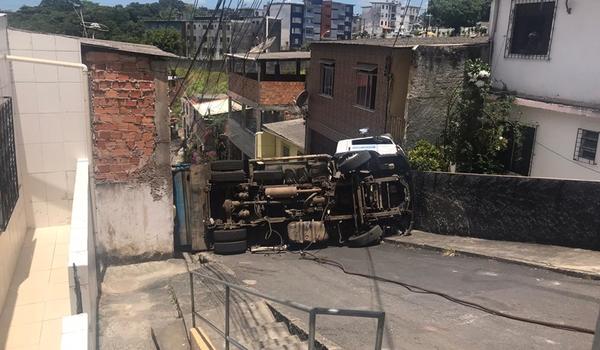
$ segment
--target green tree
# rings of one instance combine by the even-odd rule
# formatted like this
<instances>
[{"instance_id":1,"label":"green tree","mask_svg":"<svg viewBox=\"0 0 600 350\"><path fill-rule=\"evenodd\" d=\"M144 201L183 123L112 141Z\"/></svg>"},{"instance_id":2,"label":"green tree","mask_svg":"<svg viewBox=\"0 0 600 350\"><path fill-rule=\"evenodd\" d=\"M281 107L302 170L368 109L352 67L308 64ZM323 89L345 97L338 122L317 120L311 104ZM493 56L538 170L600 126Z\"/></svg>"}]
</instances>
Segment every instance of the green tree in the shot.
<instances>
[{"instance_id":1,"label":"green tree","mask_svg":"<svg viewBox=\"0 0 600 350\"><path fill-rule=\"evenodd\" d=\"M489 18L489 12L490 0L430 0L429 7L429 13L432 15L432 19L434 23L456 29L454 33L459 35L461 26L467 27L474 26L479 21L483 20L487 21L488 17L482 18L486 13Z\"/></svg>"},{"instance_id":2,"label":"green tree","mask_svg":"<svg viewBox=\"0 0 600 350\"><path fill-rule=\"evenodd\" d=\"M408 152L408 157L411 168L420 171L445 171L449 169L443 157L443 154L440 148L425 140L420 140L416 143L415 147Z\"/></svg>"},{"instance_id":3,"label":"green tree","mask_svg":"<svg viewBox=\"0 0 600 350\"><path fill-rule=\"evenodd\" d=\"M457 171L477 173L504 173L504 165L499 156L508 147L507 130L513 132L515 141L520 139L519 131L520 127L519 123L510 119L513 99L510 95L499 96L490 93L490 66L478 59L466 62L463 81L460 87L451 95L449 100L446 127L443 135L444 155L449 162L455 164Z\"/></svg>"},{"instance_id":4,"label":"green tree","mask_svg":"<svg viewBox=\"0 0 600 350\"><path fill-rule=\"evenodd\" d=\"M183 46L182 42L181 35L178 31L172 28L158 28L160 29L149 30L145 32L144 36L142 41L147 44L153 45L165 51L177 54L181 54L181 51Z\"/></svg>"}]
</instances>

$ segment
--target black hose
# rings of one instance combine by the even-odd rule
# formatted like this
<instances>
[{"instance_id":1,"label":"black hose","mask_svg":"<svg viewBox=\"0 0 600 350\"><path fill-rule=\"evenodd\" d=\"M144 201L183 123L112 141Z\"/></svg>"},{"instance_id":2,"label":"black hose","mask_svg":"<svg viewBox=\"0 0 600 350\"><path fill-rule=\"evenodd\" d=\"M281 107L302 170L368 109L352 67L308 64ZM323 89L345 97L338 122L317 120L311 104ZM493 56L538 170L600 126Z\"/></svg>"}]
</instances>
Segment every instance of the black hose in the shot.
<instances>
[{"instance_id":1,"label":"black hose","mask_svg":"<svg viewBox=\"0 0 600 350\"><path fill-rule=\"evenodd\" d=\"M493 315L509 319L538 325L551 328L581 333L594 335L595 331L591 329L576 326L566 325L538 320L520 316L513 315L508 313L492 309L476 303L451 296L445 293L432 290L394 280L374 275L370 275L356 272L348 271L344 265L334 260L319 257L308 252L303 252L301 259L310 260L322 264L333 266L338 268L346 274L399 285L414 293L429 294L436 295L452 302Z\"/></svg>"}]
</instances>

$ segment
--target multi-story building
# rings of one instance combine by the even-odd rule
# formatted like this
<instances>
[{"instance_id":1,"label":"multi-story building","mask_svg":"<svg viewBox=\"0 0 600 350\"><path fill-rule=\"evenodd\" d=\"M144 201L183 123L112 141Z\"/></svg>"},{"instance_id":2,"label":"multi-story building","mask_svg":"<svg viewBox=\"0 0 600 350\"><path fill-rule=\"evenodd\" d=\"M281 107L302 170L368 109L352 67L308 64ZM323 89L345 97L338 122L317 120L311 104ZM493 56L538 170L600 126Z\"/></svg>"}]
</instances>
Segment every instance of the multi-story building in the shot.
<instances>
[{"instance_id":1,"label":"multi-story building","mask_svg":"<svg viewBox=\"0 0 600 350\"><path fill-rule=\"evenodd\" d=\"M533 176L600 180L599 152L600 122L600 85L598 81L598 58L600 51L597 35L597 19L600 14L600 2L594 1L515 0L511 1L494 0L492 4L490 31L493 52L491 58L493 79L498 89L511 91L516 95L514 117L531 127L528 147L532 150L523 173Z\"/></svg>"},{"instance_id":2,"label":"multi-story building","mask_svg":"<svg viewBox=\"0 0 600 350\"><path fill-rule=\"evenodd\" d=\"M225 129L225 134L228 139L228 151L230 159L254 158L256 154L255 143L255 133L262 130L264 124L288 120L300 117L300 110L295 104L295 100L305 88L305 82L311 52L272 52L257 54L228 54L228 63L229 79L228 94L231 105L237 104L242 107L237 110L228 107L230 113Z\"/></svg>"},{"instance_id":3,"label":"multi-story building","mask_svg":"<svg viewBox=\"0 0 600 350\"><path fill-rule=\"evenodd\" d=\"M295 3L272 3L270 7L266 6L265 5L264 14L270 18L274 18L281 21L281 25L280 46L281 50L289 50L301 48L303 44L304 12L304 5Z\"/></svg>"},{"instance_id":4,"label":"multi-story building","mask_svg":"<svg viewBox=\"0 0 600 350\"><path fill-rule=\"evenodd\" d=\"M413 26L417 20L420 12L420 6L405 6L395 0L388 1L374 1L370 3L371 5L362 7L362 18L363 26L362 31L366 31L369 36L385 36L391 33L398 32L408 32L412 30Z\"/></svg>"},{"instance_id":5,"label":"multi-story building","mask_svg":"<svg viewBox=\"0 0 600 350\"><path fill-rule=\"evenodd\" d=\"M371 135L390 133L396 142L410 149L421 138L435 143L443 131L446 119L448 92L462 82L464 62L469 59L488 57L487 38L450 37L446 38L401 38L395 43L395 39L370 39L314 42L311 46L311 61L307 84L309 102L306 123L306 149L308 153L335 153L336 141L359 136L359 129L368 128Z\"/></svg>"}]
</instances>

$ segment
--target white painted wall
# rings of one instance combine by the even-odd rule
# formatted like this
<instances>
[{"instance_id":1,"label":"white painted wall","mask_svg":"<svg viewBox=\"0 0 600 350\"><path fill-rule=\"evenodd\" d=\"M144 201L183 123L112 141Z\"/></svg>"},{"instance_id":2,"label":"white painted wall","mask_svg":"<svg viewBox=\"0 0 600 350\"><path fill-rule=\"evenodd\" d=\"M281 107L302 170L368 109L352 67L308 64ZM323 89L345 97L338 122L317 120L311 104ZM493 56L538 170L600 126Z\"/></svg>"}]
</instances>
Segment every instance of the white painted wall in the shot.
<instances>
[{"instance_id":1,"label":"white painted wall","mask_svg":"<svg viewBox=\"0 0 600 350\"><path fill-rule=\"evenodd\" d=\"M9 289L15 268L27 229L26 215L25 210L25 201L22 189L22 183L19 181L21 188L20 195L12 214L6 230L0 233L0 312L1 312ZM3 58L8 52L7 18L4 14L0 14L0 96L13 96L12 75L10 69L10 64ZM22 144L19 135L15 135L16 139L15 141L17 149L17 160L22 152ZM21 181L21 174L20 169L21 162L17 161L19 179ZM18 117L14 114L13 118Z\"/></svg>"},{"instance_id":2,"label":"white painted wall","mask_svg":"<svg viewBox=\"0 0 600 350\"><path fill-rule=\"evenodd\" d=\"M86 94L88 90L87 82L81 69L15 61L11 62L14 79L15 93L14 103L17 114L15 129L23 153L20 160L26 203L28 223L29 227L40 227L69 224L73 195L76 163L78 159L90 159L89 105ZM62 36L41 34L18 30L8 30L8 42L11 55L81 63L80 42L76 39Z\"/></svg>"},{"instance_id":3,"label":"white painted wall","mask_svg":"<svg viewBox=\"0 0 600 350\"><path fill-rule=\"evenodd\" d=\"M527 95L600 106L600 67L598 63L600 55L599 23L600 13L600 1L594 0L570 0L569 5L572 9L572 13L568 15L565 4L565 0L558 0L549 60L534 60L511 58L504 58L504 54L511 7L511 0L495 0L492 9L499 8L493 43L492 73L498 87L502 87L503 83L512 91ZM493 21L495 17L493 12L490 17ZM492 22L489 28L495 28Z\"/></svg>"},{"instance_id":4,"label":"white painted wall","mask_svg":"<svg viewBox=\"0 0 600 350\"><path fill-rule=\"evenodd\" d=\"M600 180L600 166L577 161L573 159L578 128L600 131L600 116L592 118L528 107L518 106L515 111L522 122L537 126L536 137L536 142L533 155L531 176L542 177L595 180ZM600 148L597 152L597 161L600 161Z\"/></svg>"}]
</instances>

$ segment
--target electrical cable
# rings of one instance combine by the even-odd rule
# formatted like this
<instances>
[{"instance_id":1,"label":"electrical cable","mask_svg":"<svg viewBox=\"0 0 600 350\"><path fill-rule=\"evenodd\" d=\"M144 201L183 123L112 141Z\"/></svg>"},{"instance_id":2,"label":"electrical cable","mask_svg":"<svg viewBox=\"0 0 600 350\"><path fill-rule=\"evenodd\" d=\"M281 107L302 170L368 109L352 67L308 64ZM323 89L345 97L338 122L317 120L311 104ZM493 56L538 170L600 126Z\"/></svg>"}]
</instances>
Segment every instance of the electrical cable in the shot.
<instances>
[{"instance_id":1,"label":"electrical cable","mask_svg":"<svg viewBox=\"0 0 600 350\"><path fill-rule=\"evenodd\" d=\"M405 18L407 13L410 6L411 0L408 0L404 13L401 20L400 27L397 33L393 44L392 47L396 47L395 46L398 40L400 33L400 29L404 24Z\"/></svg>"},{"instance_id":2,"label":"electrical cable","mask_svg":"<svg viewBox=\"0 0 600 350\"><path fill-rule=\"evenodd\" d=\"M454 303L481 311L482 312L500 317L522 322L538 325L550 328L593 335L595 331L591 329L581 327L550 322L543 321L525 317L513 315L509 313L492 309L477 303L454 297L445 293L390 279L374 275L350 271L341 263L331 259L319 257L311 253L305 252L301 255L300 259L312 261L321 264L333 266L339 269L346 274L398 285L403 287L412 293L436 295ZM306 255L310 256L309 259Z\"/></svg>"},{"instance_id":3,"label":"electrical cable","mask_svg":"<svg viewBox=\"0 0 600 350\"><path fill-rule=\"evenodd\" d=\"M582 164L581 164L574 160L564 156L545 145L540 143L536 141L535 143L552 153L572 163L590 171L600 174L600 171L587 167Z\"/></svg>"}]
</instances>

